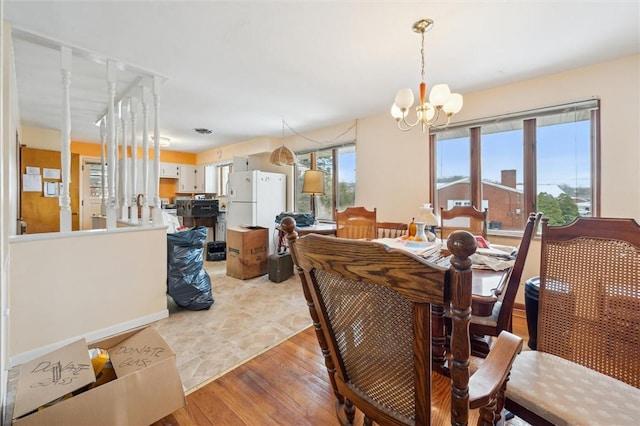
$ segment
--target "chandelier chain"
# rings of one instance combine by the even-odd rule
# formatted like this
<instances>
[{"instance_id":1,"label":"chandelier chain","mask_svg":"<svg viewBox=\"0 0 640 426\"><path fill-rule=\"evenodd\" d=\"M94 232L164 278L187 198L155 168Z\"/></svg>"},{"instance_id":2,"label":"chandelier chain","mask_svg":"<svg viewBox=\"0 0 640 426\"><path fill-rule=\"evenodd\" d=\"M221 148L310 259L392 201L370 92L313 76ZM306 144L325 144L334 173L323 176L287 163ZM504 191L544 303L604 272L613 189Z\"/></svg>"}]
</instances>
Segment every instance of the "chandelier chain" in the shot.
<instances>
[{"instance_id":1,"label":"chandelier chain","mask_svg":"<svg viewBox=\"0 0 640 426\"><path fill-rule=\"evenodd\" d=\"M421 34L421 73L422 81L425 81L425 70L424 72L425 66L425 62L424 43L424 31L422 31Z\"/></svg>"}]
</instances>

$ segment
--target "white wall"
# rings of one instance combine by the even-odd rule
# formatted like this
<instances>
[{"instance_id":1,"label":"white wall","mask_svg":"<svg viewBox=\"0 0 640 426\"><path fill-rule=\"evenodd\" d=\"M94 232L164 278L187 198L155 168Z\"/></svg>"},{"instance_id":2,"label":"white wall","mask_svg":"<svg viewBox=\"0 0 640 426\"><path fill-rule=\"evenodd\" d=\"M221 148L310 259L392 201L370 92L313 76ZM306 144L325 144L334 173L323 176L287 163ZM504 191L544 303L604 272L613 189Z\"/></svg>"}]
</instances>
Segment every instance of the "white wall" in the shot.
<instances>
[{"instance_id":1,"label":"white wall","mask_svg":"<svg viewBox=\"0 0 640 426\"><path fill-rule=\"evenodd\" d=\"M7 377L8 360L9 310L9 279L8 275L10 258L8 242L10 235L16 235L17 225L18 183L17 153L16 134L20 131L19 127L20 117L18 112L16 82L13 70L13 55L10 25L0 17L0 39L2 43L0 47L0 90L2 101L0 105L1 134L0 149L0 370L0 401L4 402ZM3 6L0 1L0 15L2 15Z\"/></svg>"},{"instance_id":2,"label":"white wall","mask_svg":"<svg viewBox=\"0 0 640 426\"><path fill-rule=\"evenodd\" d=\"M601 98L601 216L633 218L640 223L640 79L640 56L636 55L616 60L474 93L464 94L464 106L453 122L460 122L594 98ZM357 169L356 204L376 208L379 219L390 221L409 221L417 215L419 206L429 200L429 158L427 136L417 129L406 133L398 130L395 122L387 113L379 116L357 119L357 132L350 132L339 141L357 141ZM539 274L539 240L532 243L522 281ZM352 121L343 124L303 134L317 141L329 140L351 126ZM322 145L309 142L297 136L285 138L285 144L294 151L304 149L321 149ZM497 243L517 245L517 238L494 238ZM523 303L522 289L516 301Z\"/></svg>"},{"instance_id":3,"label":"white wall","mask_svg":"<svg viewBox=\"0 0 640 426\"><path fill-rule=\"evenodd\" d=\"M464 94L464 108L455 118L454 123L599 97L601 101L601 162L602 216L631 217L640 222L640 172L637 166L640 159L640 129L638 123L640 115L640 56L636 55L613 61L474 93ZM377 208L379 218L390 221L407 221L417 214L420 204L429 201L429 164L427 135L416 129L410 132L399 131L394 120L387 113L379 116L357 119L357 130L348 133L337 141L332 139L354 123L350 122L311 132L304 132L305 136L316 141L345 142L357 140L357 171L356 204ZM285 144L294 151L305 149L321 149L324 145L310 142L298 136L285 137ZM264 145L252 150L244 143L221 148L222 152L231 152L237 147L242 147L242 156L265 151ZM218 149L198 154L198 160L211 157Z\"/></svg>"},{"instance_id":4,"label":"white wall","mask_svg":"<svg viewBox=\"0 0 640 426\"><path fill-rule=\"evenodd\" d=\"M58 130L37 128L33 127L25 126L20 129L22 130L21 137L21 143L31 148L55 151L61 151L61 132Z\"/></svg>"},{"instance_id":5,"label":"white wall","mask_svg":"<svg viewBox=\"0 0 640 426\"><path fill-rule=\"evenodd\" d=\"M92 341L167 317L167 254L166 231L164 227L140 227L111 230L78 231L69 233L36 234L12 237L9 244L11 263L9 279L11 286L10 298L11 316L9 339L9 351L12 366L82 336Z\"/></svg>"},{"instance_id":6,"label":"white wall","mask_svg":"<svg viewBox=\"0 0 640 426\"><path fill-rule=\"evenodd\" d=\"M509 85L481 92L465 95L465 105L457 120L461 121L548 106L586 99L601 98L601 216L630 217L640 222L640 171L637 165L640 160L640 56L636 55L618 60L599 64L524 82Z\"/></svg>"}]
</instances>

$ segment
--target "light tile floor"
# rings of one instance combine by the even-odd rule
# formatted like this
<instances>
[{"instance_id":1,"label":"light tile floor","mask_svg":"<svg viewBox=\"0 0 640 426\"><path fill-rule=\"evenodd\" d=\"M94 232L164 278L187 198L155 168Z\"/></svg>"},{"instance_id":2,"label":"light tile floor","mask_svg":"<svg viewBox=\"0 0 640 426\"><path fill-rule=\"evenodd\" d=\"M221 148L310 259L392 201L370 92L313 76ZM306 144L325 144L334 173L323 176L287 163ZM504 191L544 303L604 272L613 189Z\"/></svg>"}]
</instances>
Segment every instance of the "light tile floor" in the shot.
<instances>
[{"instance_id":1,"label":"light tile floor","mask_svg":"<svg viewBox=\"0 0 640 426\"><path fill-rule=\"evenodd\" d=\"M205 261L203 266L210 276L214 303L208 310L192 311L179 307L169 298L169 317L152 324L176 353L178 367L185 391L189 393L251 358L261 353L312 324L298 278L294 276L280 283L270 282L267 275L247 280L240 280L226 275L226 261L211 262Z\"/></svg>"}]
</instances>

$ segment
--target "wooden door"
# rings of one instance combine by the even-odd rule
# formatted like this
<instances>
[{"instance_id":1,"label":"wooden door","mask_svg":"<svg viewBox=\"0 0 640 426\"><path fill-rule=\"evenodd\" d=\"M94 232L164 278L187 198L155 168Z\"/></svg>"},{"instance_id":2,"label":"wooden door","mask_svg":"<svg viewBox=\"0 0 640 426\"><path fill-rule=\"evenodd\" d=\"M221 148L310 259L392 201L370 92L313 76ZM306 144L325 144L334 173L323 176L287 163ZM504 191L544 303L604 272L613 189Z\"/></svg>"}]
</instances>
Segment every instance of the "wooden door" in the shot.
<instances>
[{"instance_id":1,"label":"wooden door","mask_svg":"<svg viewBox=\"0 0 640 426\"><path fill-rule=\"evenodd\" d=\"M55 232L60 232L60 214L59 197L47 191L46 183L56 184L59 196L59 188L61 181L61 153L57 151L21 147L20 154L20 197L21 201L20 209L22 220L26 222L26 230L28 234ZM72 230L79 229L79 155L71 154L71 181L69 187L69 191L71 199L72 223ZM60 177L45 177L45 169L60 171ZM27 167L32 172L31 174L27 174Z\"/></svg>"}]
</instances>

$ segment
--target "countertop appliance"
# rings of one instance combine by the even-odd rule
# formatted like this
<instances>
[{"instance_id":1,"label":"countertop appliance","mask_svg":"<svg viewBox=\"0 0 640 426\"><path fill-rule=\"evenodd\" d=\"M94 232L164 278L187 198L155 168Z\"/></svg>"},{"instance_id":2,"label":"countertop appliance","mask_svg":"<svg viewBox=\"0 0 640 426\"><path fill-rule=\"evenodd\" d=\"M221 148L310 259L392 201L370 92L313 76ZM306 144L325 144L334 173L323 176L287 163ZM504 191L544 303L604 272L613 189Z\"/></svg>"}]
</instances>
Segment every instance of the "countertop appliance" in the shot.
<instances>
[{"instance_id":1,"label":"countertop appliance","mask_svg":"<svg viewBox=\"0 0 640 426\"><path fill-rule=\"evenodd\" d=\"M229 174L227 204L226 224L227 228L245 225L269 228L270 243L269 254L275 253L274 237L275 233L275 219L277 215L286 210L286 174L265 172L255 170L251 171L236 172Z\"/></svg>"},{"instance_id":2,"label":"countertop appliance","mask_svg":"<svg viewBox=\"0 0 640 426\"><path fill-rule=\"evenodd\" d=\"M178 199L176 202L177 215L184 217L194 217L198 218L209 217L214 217L218 216L218 199Z\"/></svg>"}]
</instances>

